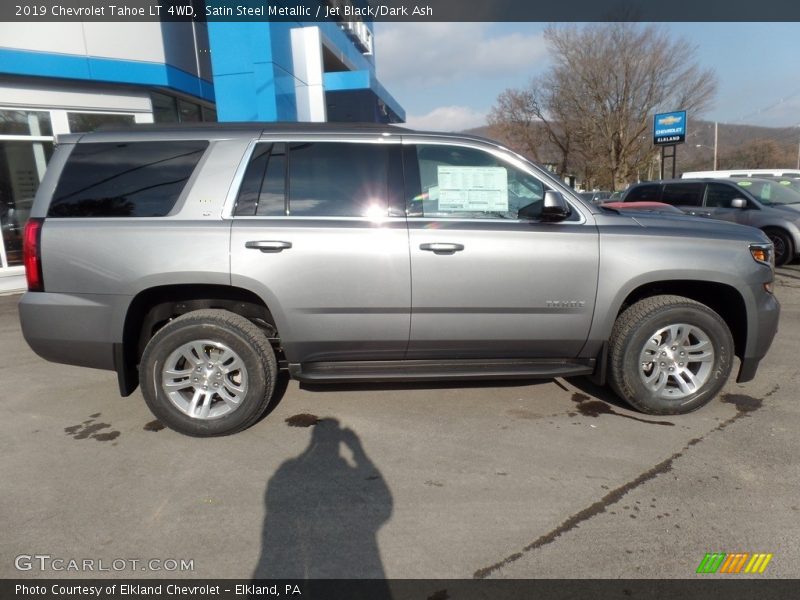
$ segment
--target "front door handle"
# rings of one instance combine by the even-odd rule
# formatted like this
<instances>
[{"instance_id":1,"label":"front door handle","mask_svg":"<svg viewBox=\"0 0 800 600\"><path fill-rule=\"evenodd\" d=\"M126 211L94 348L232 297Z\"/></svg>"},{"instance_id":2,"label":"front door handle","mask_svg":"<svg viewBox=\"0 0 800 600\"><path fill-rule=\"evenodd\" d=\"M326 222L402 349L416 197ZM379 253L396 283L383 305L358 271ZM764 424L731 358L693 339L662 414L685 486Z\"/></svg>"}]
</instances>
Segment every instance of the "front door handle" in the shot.
<instances>
[{"instance_id":1,"label":"front door handle","mask_svg":"<svg viewBox=\"0 0 800 600\"><path fill-rule=\"evenodd\" d=\"M259 241L247 241L244 246L249 249L256 249L266 253L275 253L283 251L283 250L292 248L292 243L285 241L257 240Z\"/></svg>"},{"instance_id":2,"label":"front door handle","mask_svg":"<svg viewBox=\"0 0 800 600\"><path fill-rule=\"evenodd\" d=\"M453 243L424 243L419 246L421 250L434 252L436 254L452 254L456 252L463 251L465 247L463 244Z\"/></svg>"}]
</instances>

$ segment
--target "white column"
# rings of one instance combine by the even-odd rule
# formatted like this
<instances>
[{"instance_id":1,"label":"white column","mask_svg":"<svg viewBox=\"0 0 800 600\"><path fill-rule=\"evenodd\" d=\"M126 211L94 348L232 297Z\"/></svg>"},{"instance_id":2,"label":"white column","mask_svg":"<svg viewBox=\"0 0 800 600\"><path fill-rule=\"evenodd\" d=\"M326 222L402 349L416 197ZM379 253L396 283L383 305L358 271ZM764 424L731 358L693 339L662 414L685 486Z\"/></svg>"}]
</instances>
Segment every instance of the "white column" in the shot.
<instances>
[{"instance_id":1,"label":"white column","mask_svg":"<svg viewBox=\"0 0 800 600\"><path fill-rule=\"evenodd\" d=\"M325 97L322 46L320 31L319 27L297 27L291 31L292 58L294 71L298 121L323 122L327 120Z\"/></svg>"}]
</instances>

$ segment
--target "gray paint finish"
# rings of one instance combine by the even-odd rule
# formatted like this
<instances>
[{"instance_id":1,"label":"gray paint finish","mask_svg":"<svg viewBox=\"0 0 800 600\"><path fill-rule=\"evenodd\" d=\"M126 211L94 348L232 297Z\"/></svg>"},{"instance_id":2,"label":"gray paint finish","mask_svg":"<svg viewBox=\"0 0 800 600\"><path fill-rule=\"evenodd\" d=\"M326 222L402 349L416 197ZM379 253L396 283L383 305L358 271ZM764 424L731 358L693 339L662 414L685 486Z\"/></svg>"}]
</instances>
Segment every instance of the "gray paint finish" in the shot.
<instances>
[{"instance_id":1,"label":"gray paint finish","mask_svg":"<svg viewBox=\"0 0 800 600\"><path fill-rule=\"evenodd\" d=\"M182 128L147 127L67 138L72 143L190 140L209 140L209 147L171 214L161 218L46 218L41 241L46 292L25 294L19 308L26 338L36 351L52 360L110 369L111 344L120 342L130 301L143 291L176 284L231 286L254 293L270 309L288 363L418 359L596 359L626 298L640 286L660 281L714 282L732 287L741 295L747 314L747 338L743 355L754 367L768 348L777 326L778 302L763 288L773 277L771 268L753 261L748 246L768 240L753 228L689 217L672 217L627 211L623 215L587 205L549 174L495 143L470 136L418 133L389 126L239 124ZM259 140L450 144L483 150L565 195L573 216L559 223L507 220L384 218L247 218L230 216L249 149ZM32 216L43 218L71 145L62 143L57 150L34 204ZM422 244L454 244L464 248L448 255L421 250ZM248 242L284 244L284 250L272 252L247 247ZM71 348L61 342L71 338L80 342Z\"/></svg>"}]
</instances>

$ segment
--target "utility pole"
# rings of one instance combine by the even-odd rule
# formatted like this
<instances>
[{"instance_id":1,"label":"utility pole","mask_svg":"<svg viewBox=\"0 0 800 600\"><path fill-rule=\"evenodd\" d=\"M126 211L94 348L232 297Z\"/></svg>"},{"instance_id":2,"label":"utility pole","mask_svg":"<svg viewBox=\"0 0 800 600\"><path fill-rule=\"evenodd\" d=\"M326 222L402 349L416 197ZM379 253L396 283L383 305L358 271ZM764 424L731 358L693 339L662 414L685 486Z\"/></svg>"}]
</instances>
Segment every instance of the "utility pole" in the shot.
<instances>
[{"instance_id":1,"label":"utility pole","mask_svg":"<svg viewBox=\"0 0 800 600\"><path fill-rule=\"evenodd\" d=\"M714 149L713 170L716 171L718 166L718 122L715 121L714 128ZM800 169L800 149L799 147L798 164L798 169Z\"/></svg>"}]
</instances>

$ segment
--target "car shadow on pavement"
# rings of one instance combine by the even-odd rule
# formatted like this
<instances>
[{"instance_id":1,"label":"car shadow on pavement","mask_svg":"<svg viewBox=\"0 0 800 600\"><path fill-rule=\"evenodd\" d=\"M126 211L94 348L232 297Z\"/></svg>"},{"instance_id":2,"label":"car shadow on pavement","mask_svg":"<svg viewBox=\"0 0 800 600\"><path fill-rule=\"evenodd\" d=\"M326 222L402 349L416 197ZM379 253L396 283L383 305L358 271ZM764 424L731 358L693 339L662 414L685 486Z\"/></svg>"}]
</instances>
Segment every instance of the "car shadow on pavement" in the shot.
<instances>
[{"instance_id":1,"label":"car shadow on pavement","mask_svg":"<svg viewBox=\"0 0 800 600\"><path fill-rule=\"evenodd\" d=\"M265 494L266 513L263 525L261 553L252 579L386 579L377 540L377 532L391 517L393 510L392 494L381 473L367 455L357 434L351 429L342 427L337 419L325 418L314 424L309 444L301 454L284 462L269 480ZM388 587L384 590L371 589L382 592L375 597L390 598Z\"/></svg>"},{"instance_id":2,"label":"car shadow on pavement","mask_svg":"<svg viewBox=\"0 0 800 600\"><path fill-rule=\"evenodd\" d=\"M614 407L629 411L633 410L631 406L618 397L608 386L600 386L592 382L588 377L582 376L572 377L565 379L573 386L589 397L606 403ZM572 401L577 401L574 397Z\"/></svg>"}]
</instances>

